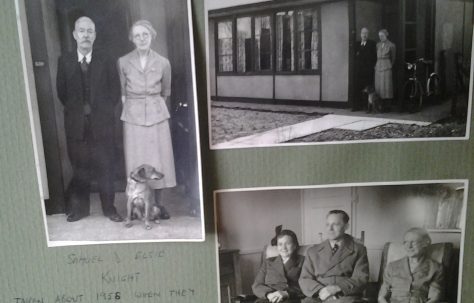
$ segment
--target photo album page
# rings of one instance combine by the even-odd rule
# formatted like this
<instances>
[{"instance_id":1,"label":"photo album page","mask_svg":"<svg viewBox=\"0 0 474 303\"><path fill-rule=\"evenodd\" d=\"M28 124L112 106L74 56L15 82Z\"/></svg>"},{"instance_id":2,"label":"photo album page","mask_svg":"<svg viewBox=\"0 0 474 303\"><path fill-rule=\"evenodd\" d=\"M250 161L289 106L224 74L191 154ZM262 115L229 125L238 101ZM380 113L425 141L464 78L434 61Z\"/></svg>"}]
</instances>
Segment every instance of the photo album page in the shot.
<instances>
[{"instance_id":1,"label":"photo album page","mask_svg":"<svg viewBox=\"0 0 474 303\"><path fill-rule=\"evenodd\" d=\"M0 282L0 303L458 303L474 303L474 291L470 282L474 277L474 152L472 104L473 90L474 0L12 0L0 2L0 92Z\"/></svg>"}]
</instances>

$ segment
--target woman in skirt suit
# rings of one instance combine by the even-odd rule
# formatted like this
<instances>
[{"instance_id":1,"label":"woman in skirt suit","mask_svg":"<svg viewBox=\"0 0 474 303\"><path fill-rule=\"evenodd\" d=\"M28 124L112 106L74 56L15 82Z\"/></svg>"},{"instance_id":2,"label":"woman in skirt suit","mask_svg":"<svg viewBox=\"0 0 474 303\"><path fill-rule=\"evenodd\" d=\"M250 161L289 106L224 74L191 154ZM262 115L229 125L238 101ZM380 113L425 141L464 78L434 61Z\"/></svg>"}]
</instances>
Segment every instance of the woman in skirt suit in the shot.
<instances>
[{"instance_id":1,"label":"woman in skirt suit","mask_svg":"<svg viewBox=\"0 0 474 303\"><path fill-rule=\"evenodd\" d=\"M387 30L383 29L379 31L379 36L380 42L378 42L376 46L377 52L377 61L375 67L375 92L379 95L381 99L393 99L394 95L393 80L393 75L392 70L395 62L396 54L396 49L395 44L388 40L389 34Z\"/></svg>"},{"instance_id":2,"label":"woman in skirt suit","mask_svg":"<svg viewBox=\"0 0 474 303\"><path fill-rule=\"evenodd\" d=\"M156 38L156 32L150 22L145 20L139 20L133 24L130 30L129 38L135 46L134 50L119 59L118 66L120 77L123 108L121 116L123 123L125 160L127 175L140 165L145 164L151 165L158 171L164 174L164 178L160 180L152 180L149 185L155 190L155 198L157 205L161 205L162 189L176 186L176 181L173 150L169 123L170 115L167 104L167 100L171 92L171 68L168 60L150 48L152 40ZM169 218L168 212L161 206L161 219Z\"/></svg>"}]
</instances>

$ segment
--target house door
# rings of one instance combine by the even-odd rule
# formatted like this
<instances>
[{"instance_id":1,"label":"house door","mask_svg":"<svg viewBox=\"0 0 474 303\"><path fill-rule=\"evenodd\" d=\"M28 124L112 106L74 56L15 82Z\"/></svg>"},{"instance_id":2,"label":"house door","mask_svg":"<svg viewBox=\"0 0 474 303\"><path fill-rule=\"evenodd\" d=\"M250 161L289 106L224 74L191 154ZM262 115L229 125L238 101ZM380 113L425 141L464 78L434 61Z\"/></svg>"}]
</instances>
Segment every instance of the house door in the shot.
<instances>
[{"instance_id":1,"label":"house door","mask_svg":"<svg viewBox=\"0 0 474 303\"><path fill-rule=\"evenodd\" d=\"M303 243L308 244L316 244L326 240L326 217L328 212L335 209L344 210L350 217L353 213L351 188L345 188L308 189L302 190L302 213L303 211L302 218ZM353 224L353 219L349 222L351 226L347 233L352 235L352 230L355 230Z\"/></svg>"}]
</instances>

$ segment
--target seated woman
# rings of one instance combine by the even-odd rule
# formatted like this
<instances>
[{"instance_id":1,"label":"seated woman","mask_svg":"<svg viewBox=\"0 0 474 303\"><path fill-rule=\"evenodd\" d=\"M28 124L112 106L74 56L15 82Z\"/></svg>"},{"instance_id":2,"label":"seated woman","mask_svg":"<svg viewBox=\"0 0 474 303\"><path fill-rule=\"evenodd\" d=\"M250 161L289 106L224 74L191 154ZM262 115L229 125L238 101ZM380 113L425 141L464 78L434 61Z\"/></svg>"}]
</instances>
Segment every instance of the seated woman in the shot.
<instances>
[{"instance_id":1,"label":"seated woman","mask_svg":"<svg viewBox=\"0 0 474 303\"><path fill-rule=\"evenodd\" d=\"M277 247L279 256L265 259L258 273L252 286L252 290L257 297L262 299L266 299L271 302L282 302L286 299L291 298L297 298L304 297L299 286L298 281L302 268L304 257L296 253L299 247L297 238L294 232L289 230L282 230L277 236Z\"/></svg>"},{"instance_id":2,"label":"seated woman","mask_svg":"<svg viewBox=\"0 0 474 303\"><path fill-rule=\"evenodd\" d=\"M442 265L428 257L426 253L428 248L431 243L431 239L427 231L421 228L412 228L405 233L404 240L404 247L408 256L390 263L386 268L384 274L383 283L379 292L378 303L435 303L440 301L442 296L443 282L443 269Z\"/></svg>"}]
</instances>

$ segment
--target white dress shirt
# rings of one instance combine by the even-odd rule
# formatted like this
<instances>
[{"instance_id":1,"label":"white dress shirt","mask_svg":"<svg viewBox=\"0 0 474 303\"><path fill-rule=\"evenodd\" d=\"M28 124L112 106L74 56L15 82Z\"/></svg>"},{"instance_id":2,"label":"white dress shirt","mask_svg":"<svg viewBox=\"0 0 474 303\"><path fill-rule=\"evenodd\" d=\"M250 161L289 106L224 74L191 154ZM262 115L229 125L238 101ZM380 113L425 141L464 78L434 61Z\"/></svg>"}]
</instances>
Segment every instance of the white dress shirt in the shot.
<instances>
[{"instance_id":1,"label":"white dress shirt","mask_svg":"<svg viewBox=\"0 0 474 303\"><path fill-rule=\"evenodd\" d=\"M81 63L84 57L86 58L86 62L89 64L90 64L92 56L92 51L91 51L85 55L84 55L80 52L78 51L80 50L77 50L78 58L78 62Z\"/></svg>"}]
</instances>

